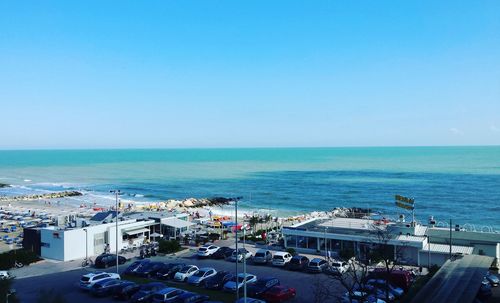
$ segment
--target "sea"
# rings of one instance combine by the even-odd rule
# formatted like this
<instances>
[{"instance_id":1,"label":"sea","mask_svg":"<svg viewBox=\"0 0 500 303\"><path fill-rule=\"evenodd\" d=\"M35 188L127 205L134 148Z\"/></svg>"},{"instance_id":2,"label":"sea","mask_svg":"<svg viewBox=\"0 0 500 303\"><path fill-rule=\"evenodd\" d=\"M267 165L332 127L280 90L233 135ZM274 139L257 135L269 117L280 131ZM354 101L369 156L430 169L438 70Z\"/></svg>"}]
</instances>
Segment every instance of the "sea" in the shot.
<instances>
[{"instance_id":1,"label":"sea","mask_svg":"<svg viewBox=\"0 0 500 303\"><path fill-rule=\"evenodd\" d=\"M395 207L395 194L415 199L415 217L425 224L431 215L444 227L449 221L469 229L500 232L500 146L472 147L387 147L343 148L260 148L206 149L117 149L85 150L0 150L0 182L13 185L6 188L0 188L0 195L8 196L66 190L79 190L86 194L80 199L101 204L112 204L114 200L109 190L120 189L123 194L121 199L143 203L176 199L214 197L242 197L239 206L247 212L263 212L278 216L298 215L318 211L327 211L337 207L354 207L369 208L389 218L395 218L402 214L410 217L409 211Z\"/></svg>"}]
</instances>

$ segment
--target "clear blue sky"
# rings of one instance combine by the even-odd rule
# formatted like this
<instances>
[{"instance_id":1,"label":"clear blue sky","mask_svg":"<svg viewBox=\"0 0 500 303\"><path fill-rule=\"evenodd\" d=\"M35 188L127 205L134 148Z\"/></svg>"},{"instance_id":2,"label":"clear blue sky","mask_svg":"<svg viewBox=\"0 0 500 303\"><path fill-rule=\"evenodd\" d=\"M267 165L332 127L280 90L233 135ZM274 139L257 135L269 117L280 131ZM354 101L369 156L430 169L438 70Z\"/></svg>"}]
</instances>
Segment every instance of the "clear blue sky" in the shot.
<instances>
[{"instance_id":1,"label":"clear blue sky","mask_svg":"<svg viewBox=\"0 0 500 303\"><path fill-rule=\"evenodd\" d=\"M500 144L500 1L182 1L21 1L0 1L0 148L189 147L434 145Z\"/></svg>"}]
</instances>

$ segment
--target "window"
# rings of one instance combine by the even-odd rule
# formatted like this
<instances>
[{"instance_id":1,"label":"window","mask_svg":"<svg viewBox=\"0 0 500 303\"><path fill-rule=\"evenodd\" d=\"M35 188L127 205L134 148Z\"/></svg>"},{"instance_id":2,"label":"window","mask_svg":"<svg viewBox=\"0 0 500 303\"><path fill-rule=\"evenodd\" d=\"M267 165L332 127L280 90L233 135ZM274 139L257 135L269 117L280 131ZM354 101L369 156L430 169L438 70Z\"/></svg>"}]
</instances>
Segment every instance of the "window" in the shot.
<instances>
[{"instance_id":1,"label":"window","mask_svg":"<svg viewBox=\"0 0 500 303\"><path fill-rule=\"evenodd\" d=\"M296 247L297 245L297 237L294 235L286 235L286 243L287 247Z\"/></svg>"}]
</instances>

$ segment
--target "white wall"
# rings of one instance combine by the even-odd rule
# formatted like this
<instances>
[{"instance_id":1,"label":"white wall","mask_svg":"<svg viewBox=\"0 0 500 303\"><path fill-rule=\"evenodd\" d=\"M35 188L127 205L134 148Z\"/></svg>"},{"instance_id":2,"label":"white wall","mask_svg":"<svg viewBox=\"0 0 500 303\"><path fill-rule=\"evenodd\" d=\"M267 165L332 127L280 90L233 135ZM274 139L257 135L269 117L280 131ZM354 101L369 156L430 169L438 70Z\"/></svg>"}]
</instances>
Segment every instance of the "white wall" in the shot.
<instances>
[{"instance_id":1,"label":"white wall","mask_svg":"<svg viewBox=\"0 0 500 303\"><path fill-rule=\"evenodd\" d=\"M41 229L41 242L50 245L47 247L41 246L41 258L65 261L81 259L86 258L86 245L89 257L95 257L94 248L94 237L96 234L105 233L105 238L110 247L110 252L116 252L115 222L105 224L95 225L84 227L87 231L87 238L84 228L69 229L63 230L57 230L53 228ZM127 220L119 222L118 227L118 250L121 250L125 244L122 240L123 230L127 230L135 228L148 227L155 224L154 220L144 221ZM55 232L60 238L54 237ZM99 251L97 255L103 252Z\"/></svg>"}]
</instances>

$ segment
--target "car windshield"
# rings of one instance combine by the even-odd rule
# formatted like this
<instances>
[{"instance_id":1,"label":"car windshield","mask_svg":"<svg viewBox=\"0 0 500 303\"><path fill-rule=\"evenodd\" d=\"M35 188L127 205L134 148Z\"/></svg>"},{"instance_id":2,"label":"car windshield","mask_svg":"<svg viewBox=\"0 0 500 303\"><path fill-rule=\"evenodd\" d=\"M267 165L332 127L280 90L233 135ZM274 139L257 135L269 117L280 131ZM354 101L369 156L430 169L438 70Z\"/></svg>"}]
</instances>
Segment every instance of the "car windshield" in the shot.
<instances>
[{"instance_id":1,"label":"car windshield","mask_svg":"<svg viewBox=\"0 0 500 303\"><path fill-rule=\"evenodd\" d=\"M257 253L256 252L255 257L263 257L266 255L263 253Z\"/></svg>"},{"instance_id":2,"label":"car windshield","mask_svg":"<svg viewBox=\"0 0 500 303\"><path fill-rule=\"evenodd\" d=\"M184 267L178 272L182 273L186 273L192 268L189 266L185 266L187 267Z\"/></svg>"},{"instance_id":3,"label":"car windshield","mask_svg":"<svg viewBox=\"0 0 500 303\"><path fill-rule=\"evenodd\" d=\"M208 249L206 248L202 248L204 247L200 248L199 247L199 251L205 251Z\"/></svg>"},{"instance_id":4,"label":"car windshield","mask_svg":"<svg viewBox=\"0 0 500 303\"><path fill-rule=\"evenodd\" d=\"M332 263L331 266L334 267L340 267L340 264L338 263Z\"/></svg>"},{"instance_id":5,"label":"car windshield","mask_svg":"<svg viewBox=\"0 0 500 303\"><path fill-rule=\"evenodd\" d=\"M273 255L273 259L276 259L283 260L283 257L279 255L275 255L274 257Z\"/></svg>"},{"instance_id":6,"label":"car windshield","mask_svg":"<svg viewBox=\"0 0 500 303\"><path fill-rule=\"evenodd\" d=\"M300 262L300 260L295 258L292 258L290 262L292 264L299 264Z\"/></svg>"},{"instance_id":7,"label":"car windshield","mask_svg":"<svg viewBox=\"0 0 500 303\"><path fill-rule=\"evenodd\" d=\"M88 277L83 277L82 276L81 281L86 282L90 280L90 278Z\"/></svg>"},{"instance_id":8,"label":"car windshield","mask_svg":"<svg viewBox=\"0 0 500 303\"><path fill-rule=\"evenodd\" d=\"M200 277L205 276L203 275L207 272L203 271L199 271L193 275L196 277Z\"/></svg>"}]
</instances>

